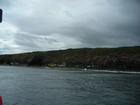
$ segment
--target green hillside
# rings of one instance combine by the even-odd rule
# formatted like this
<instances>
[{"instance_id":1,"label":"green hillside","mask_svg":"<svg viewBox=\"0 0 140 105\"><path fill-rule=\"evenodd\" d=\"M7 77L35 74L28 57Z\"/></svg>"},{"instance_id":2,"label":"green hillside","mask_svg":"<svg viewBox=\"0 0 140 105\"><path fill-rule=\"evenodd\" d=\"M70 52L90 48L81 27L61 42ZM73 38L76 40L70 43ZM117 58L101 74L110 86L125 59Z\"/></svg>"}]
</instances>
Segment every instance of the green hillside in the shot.
<instances>
[{"instance_id":1,"label":"green hillside","mask_svg":"<svg viewBox=\"0 0 140 105\"><path fill-rule=\"evenodd\" d=\"M37 52L25 53L21 54L5 55L0 55L0 64L3 65L21 65L30 66L38 66L61 67L76 67L80 68L105 69L120 69L133 70L140 71L140 46L136 46L134 47L129 47L111 48L81 48L75 49L59 50L53 51Z\"/></svg>"}]
</instances>

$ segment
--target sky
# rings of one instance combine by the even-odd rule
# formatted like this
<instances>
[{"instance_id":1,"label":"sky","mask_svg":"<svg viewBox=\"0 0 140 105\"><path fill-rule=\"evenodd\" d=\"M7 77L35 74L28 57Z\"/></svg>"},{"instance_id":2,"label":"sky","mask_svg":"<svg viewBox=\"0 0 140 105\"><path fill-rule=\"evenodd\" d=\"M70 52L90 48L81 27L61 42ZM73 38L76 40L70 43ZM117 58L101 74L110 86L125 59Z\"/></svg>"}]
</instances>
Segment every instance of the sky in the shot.
<instances>
[{"instance_id":1,"label":"sky","mask_svg":"<svg viewBox=\"0 0 140 105\"><path fill-rule=\"evenodd\" d=\"M140 46L140 0L0 0L0 8L3 9L3 21L0 25L0 54L11 54L28 52L37 51L44 51L65 49L72 48L81 48L85 47L89 48L106 47L111 47L134 46Z\"/></svg>"}]
</instances>

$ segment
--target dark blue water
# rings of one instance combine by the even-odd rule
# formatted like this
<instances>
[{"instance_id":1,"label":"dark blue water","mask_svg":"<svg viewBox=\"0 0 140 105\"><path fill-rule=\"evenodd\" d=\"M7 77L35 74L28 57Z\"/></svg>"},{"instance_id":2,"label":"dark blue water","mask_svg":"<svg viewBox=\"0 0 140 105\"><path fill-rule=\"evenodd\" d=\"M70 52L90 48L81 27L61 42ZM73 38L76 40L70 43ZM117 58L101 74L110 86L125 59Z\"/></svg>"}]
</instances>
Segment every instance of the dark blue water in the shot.
<instances>
[{"instance_id":1,"label":"dark blue water","mask_svg":"<svg viewBox=\"0 0 140 105\"><path fill-rule=\"evenodd\" d=\"M92 71L60 69L56 69L36 68L18 67L4 66L0 66L0 95L2 95L3 99L4 105L140 105L140 74L124 73L114 73L104 72Z\"/></svg>"}]
</instances>

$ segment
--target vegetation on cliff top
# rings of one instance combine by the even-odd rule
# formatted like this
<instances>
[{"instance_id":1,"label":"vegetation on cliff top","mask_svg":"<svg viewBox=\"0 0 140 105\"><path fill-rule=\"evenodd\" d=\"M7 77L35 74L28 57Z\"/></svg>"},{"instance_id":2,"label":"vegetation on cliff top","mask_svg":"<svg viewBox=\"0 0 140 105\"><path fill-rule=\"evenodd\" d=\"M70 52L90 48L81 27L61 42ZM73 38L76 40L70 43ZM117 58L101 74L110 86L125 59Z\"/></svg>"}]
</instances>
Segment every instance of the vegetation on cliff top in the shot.
<instances>
[{"instance_id":1,"label":"vegetation on cliff top","mask_svg":"<svg viewBox=\"0 0 140 105\"><path fill-rule=\"evenodd\" d=\"M0 55L0 64L3 65L18 65L37 66L48 66L53 67L58 66L73 67L92 68L107 69L105 68L116 69L132 69L140 71L140 46L137 46L133 47L129 47L111 48L83 48L73 49L61 50L51 51L35 52L18 54L6 55Z\"/></svg>"}]
</instances>

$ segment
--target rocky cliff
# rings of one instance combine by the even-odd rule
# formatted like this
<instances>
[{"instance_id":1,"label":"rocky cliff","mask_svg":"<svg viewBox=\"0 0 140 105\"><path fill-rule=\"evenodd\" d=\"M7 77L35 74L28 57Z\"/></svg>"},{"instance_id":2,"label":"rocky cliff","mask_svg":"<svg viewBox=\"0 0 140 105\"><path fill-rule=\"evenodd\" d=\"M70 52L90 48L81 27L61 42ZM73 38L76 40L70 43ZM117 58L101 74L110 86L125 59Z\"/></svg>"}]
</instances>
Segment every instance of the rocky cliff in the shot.
<instances>
[{"instance_id":1,"label":"rocky cliff","mask_svg":"<svg viewBox=\"0 0 140 105\"><path fill-rule=\"evenodd\" d=\"M130 70L140 71L140 46L137 46L133 47L129 47L111 48L93 48L95 49L89 48L70 49L64 50L49 51L43 52L35 52L19 54L7 55L0 55L0 64L3 65L19 65L34 66L38 66L63 67L85 68L98 69L105 69Z\"/></svg>"}]
</instances>

